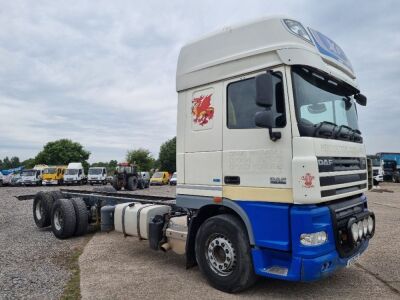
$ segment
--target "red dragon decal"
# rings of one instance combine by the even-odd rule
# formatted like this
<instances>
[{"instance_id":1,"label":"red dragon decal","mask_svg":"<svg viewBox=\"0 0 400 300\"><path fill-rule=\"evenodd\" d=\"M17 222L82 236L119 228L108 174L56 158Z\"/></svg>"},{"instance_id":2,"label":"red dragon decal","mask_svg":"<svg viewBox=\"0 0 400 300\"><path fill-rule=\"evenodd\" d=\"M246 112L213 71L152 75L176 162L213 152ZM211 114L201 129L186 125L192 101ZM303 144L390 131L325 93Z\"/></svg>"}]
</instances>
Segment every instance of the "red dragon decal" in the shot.
<instances>
[{"instance_id":1,"label":"red dragon decal","mask_svg":"<svg viewBox=\"0 0 400 300\"><path fill-rule=\"evenodd\" d=\"M305 175L301 177L301 180L303 180L303 186L306 188L310 188L314 187L313 183L313 179L316 178L309 173L306 173Z\"/></svg>"},{"instance_id":2,"label":"red dragon decal","mask_svg":"<svg viewBox=\"0 0 400 300\"><path fill-rule=\"evenodd\" d=\"M192 110L193 122L194 122L202 126L206 125L213 117L214 115L214 107L211 106L211 98L212 94L209 95L205 96L203 96L203 95L192 100Z\"/></svg>"}]
</instances>

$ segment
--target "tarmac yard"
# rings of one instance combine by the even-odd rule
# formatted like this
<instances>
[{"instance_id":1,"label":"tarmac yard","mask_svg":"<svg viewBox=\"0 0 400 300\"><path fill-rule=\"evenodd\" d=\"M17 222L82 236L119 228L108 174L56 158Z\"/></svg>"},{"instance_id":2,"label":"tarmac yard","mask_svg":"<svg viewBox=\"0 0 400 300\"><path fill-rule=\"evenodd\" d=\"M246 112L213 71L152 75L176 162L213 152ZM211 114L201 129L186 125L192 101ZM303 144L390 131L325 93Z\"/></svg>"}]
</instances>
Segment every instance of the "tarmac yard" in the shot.
<instances>
[{"instance_id":1,"label":"tarmac yard","mask_svg":"<svg viewBox=\"0 0 400 300\"><path fill-rule=\"evenodd\" d=\"M99 232L79 238L64 240L56 240L50 229L40 230L35 226L32 215L32 200L19 201L12 196L33 193L40 190L58 189L38 187L29 188L19 187L0 187L0 299L28 298L57 299L63 295L72 275L77 271L70 267L72 253L82 253L79 259L80 279L80 291L83 299L148 299L163 298L167 299L256 298L359 298L400 299L400 184L382 184L381 192L368 192L369 208L374 211L377 219L376 232L367 250L354 266L338 271L332 276L313 283L295 283L261 278L254 287L242 293L234 295L226 294L216 290L209 286L196 267L186 270L184 257L170 252L166 253L150 250L147 242L131 237L124 238L122 234L112 232L107 234ZM135 192L168 196L173 195L175 188L166 186ZM93 189L87 185L85 189Z\"/></svg>"}]
</instances>

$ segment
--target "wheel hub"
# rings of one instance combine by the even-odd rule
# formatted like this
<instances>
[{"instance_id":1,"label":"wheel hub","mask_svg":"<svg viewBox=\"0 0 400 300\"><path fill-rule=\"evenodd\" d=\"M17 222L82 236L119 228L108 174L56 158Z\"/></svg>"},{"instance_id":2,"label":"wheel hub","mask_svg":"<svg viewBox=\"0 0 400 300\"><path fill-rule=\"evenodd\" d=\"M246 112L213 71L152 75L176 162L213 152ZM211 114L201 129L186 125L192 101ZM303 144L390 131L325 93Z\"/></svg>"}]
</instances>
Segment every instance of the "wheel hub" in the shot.
<instances>
[{"instance_id":1,"label":"wheel hub","mask_svg":"<svg viewBox=\"0 0 400 300\"><path fill-rule=\"evenodd\" d=\"M55 212L54 217L54 225L57 231L61 230L61 229L63 225L63 220L62 215L60 210L59 209Z\"/></svg>"},{"instance_id":2,"label":"wheel hub","mask_svg":"<svg viewBox=\"0 0 400 300\"><path fill-rule=\"evenodd\" d=\"M43 219L42 218L42 205L41 201L38 201L38 204L37 202L35 210L36 218L39 220Z\"/></svg>"},{"instance_id":3,"label":"wheel hub","mask_svg":"<svg viewBox=\"0 0 400 300\"><path fill-rule=\"evenodd\" d=\"M221 276L227 276L231 274L236 264L236 253L231 241L222 235L219 234L210 238L207 244L207 251L206 255L207 261L211 269L216 273Z\"/></svg>"}]
</instances>

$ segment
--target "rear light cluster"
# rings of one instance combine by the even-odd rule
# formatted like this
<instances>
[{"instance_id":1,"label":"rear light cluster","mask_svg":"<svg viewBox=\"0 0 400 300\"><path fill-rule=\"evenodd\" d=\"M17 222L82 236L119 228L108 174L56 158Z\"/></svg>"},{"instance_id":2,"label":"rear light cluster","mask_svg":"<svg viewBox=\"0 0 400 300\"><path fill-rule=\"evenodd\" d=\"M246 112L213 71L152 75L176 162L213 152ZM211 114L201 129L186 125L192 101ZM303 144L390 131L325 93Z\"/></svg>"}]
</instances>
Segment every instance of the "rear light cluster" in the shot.
<instances>
[{"instance_id":1,"label":"rear light cluster","mask_svg":"<svg viewBox=\"0 0 400 300\"><path fill-rule=\"evenodd\" d=\"M372 237L374 233L375 229L375 219L373 214L370 214L361 219L357 219L353 218L349 220L348 225L348 231L352 240L353 243L356 244L364 239Z\"/></svg>"}]
</instances>

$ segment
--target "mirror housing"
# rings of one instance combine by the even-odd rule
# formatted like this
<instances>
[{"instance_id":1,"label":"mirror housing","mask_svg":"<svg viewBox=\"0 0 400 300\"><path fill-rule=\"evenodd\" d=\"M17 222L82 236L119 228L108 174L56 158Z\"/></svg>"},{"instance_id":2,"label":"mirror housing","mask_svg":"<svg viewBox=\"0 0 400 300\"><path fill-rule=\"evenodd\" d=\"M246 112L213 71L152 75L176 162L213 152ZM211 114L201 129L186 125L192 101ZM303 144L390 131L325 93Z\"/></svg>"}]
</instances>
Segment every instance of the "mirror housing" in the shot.
<instances>
[{"instance_id":1,"label":"mirror housing","mask_svg":"<svg viewBox=\"0 0 400 300\"><path fill-rule=\"evenodd\" d=\"M255 116L255 125L258 127L264 128L268 128L269 130L269 134L271 141L275 141L281 138L281 132L273 132L272 130L276 125L276 121L280 114L277 116L270 110L264 110L266 111L261 111L256 113Z\"/></svg>"},{"instance_id":2,"label":"mirror housing","mask_svg":"<svg viewBox=\"0 0 400 300\"><path fill-rule=\"evenodd\" d=\"M366 106L367 102L367 97L364 95L360 93L359 94L355 94L354 97L354 98L358 104L362 106Z\"/></svg>"},{"instance_id":3,"label":"mirror housing","mask_svg":"<svg viewBox=\"0 0 400 300\"><path fill-rule=\"evenodd\" d=\"M268 108L272 106L274 101L273 76L270 72L265 72L267 73L260 74L255 77L256 87L256 104L259 106L263 107Z\"/></svg>"}]
</instances>

